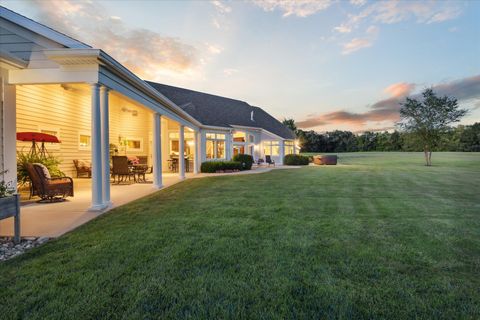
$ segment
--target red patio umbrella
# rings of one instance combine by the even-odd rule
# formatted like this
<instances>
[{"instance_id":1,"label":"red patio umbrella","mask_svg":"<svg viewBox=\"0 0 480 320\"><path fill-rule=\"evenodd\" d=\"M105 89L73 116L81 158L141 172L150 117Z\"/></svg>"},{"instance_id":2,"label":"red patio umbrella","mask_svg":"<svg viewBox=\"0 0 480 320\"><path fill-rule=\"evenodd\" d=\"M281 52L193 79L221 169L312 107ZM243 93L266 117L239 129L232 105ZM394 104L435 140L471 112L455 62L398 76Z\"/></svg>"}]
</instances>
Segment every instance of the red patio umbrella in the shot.
<instances>
[{"instance_id":1,"label":"red patio umbrella","mask_svg":"<svg viewBox=\"0 0 480 320\"><path fill-rule=\"evenodd\" d=\"M32 145L29 154L35 154L39 153L40 157L46 158L46 156L48 153L46 149L44 144L45 142L50 143L62 143L56 136L44 133L34 132L18 132L16 135L18 141L31 141ZM36 142L41 142L41 146L39 147Z\"/></svg>"}]
</instances>

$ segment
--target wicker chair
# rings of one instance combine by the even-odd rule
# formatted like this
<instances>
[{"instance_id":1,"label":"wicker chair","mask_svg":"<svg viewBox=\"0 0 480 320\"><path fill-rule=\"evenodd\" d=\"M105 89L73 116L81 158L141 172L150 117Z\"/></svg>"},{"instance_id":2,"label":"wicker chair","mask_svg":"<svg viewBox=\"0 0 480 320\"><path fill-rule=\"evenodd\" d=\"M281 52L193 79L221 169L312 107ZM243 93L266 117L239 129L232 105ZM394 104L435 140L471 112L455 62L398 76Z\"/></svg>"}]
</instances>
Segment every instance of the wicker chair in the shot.
<instances>
[{"instance_id":1,"label":"wicker chair","mask_svg":"<svg viewBox=\"0 0 480 320\"><path fill-rule=\"evenodd\" d=\"M135 174L134 172L130 170L127 156L113 156L112 159L112 174L114 182L117 180L117 184L124 181L127 177L129 181L132 175L135 181Z\"/></svg>"},{"instance_id":2,"label":"wicker chair","mask_svg":"<svg viewBox=\"0 0 480 320\"><path fill-rule=\"evenodd\" d=\"M51 177L46 167L40 164L30 163L26 165L26 166L31 182L31 196L38 196L42 199L38 202L49 201L51 202L56 201L62 201L69 196L74 196L73 180L69 177Z\"/></svg>"},{"instance_id":3,"label":"wicker chair","mask_svg":"<svg viewBox=\"0 0 480 320\"><path fill-rule=\"evenodd\" d=\"M91 164L90 166L86 165L85 161L73 160L74 165L76 169L77 174L77 178L81 177L81 176L85 175L89 178L91 178Z\"/></svg>"}]
</instances>

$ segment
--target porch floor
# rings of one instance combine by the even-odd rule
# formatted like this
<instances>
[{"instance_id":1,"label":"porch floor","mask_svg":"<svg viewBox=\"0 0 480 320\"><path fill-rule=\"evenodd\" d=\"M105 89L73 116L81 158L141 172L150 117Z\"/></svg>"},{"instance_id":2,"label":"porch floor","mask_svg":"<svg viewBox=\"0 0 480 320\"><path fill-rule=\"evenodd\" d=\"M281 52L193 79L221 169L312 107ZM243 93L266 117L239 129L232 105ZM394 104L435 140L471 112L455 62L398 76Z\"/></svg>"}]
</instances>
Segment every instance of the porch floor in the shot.
<instances>
[{"instance_id":1,"label":"porch floor","mask_svg":"<svg viewBox=\"0 0 480 320\"><path fill-rule=\"evenodd\" d=\"M74 187L75 197L68 197L66 201L53 203L38 203L33 200L31 201L22 202L20 219L21 231L21 237L57 237L76 228L81 225L101 215L113 207L117 207L157 191L151 183L117 184L111 184L111 199L113 206L102 211L89 211L91 204L91 179L82 178L78 179L74 179ZM250 174L262 173L275 169L289 169L296 168L292 166L260 167L255 166L252 170L235 173L219 174L201 174L186 173L186 178L198 178L225 175ZM0 236L13 236L13 218L0 220ZM163 188L169 187L181 181L177 173L163 173ZM147 175L147 180L152 181L152 177Z\"/></svg>"},{"instance_id":2,"label":"porch floor","mask_svg":"<svg viewBox=\"0 0 480 320\"><path fill-rule=\"evenodd\" d=\"M75 197L68 197L66 201L53 203L38 203L34 201L21 202L21 237L43 236L48 237L57 237L97 217L112 207L102 211L88 211L91 204L91 179L82 178L74 179L74 187ZM111 184L111 199L114 208L157 191L151 183L115 184ZM0 220L0 236L9 236L13 235L13 218ZM180 182L178 174L163 173L163 182L164 188ZM187 178L194 175L187 173ZM148 180L152 181L152 177L147 177Z\"/></svg>"}]
</instances>

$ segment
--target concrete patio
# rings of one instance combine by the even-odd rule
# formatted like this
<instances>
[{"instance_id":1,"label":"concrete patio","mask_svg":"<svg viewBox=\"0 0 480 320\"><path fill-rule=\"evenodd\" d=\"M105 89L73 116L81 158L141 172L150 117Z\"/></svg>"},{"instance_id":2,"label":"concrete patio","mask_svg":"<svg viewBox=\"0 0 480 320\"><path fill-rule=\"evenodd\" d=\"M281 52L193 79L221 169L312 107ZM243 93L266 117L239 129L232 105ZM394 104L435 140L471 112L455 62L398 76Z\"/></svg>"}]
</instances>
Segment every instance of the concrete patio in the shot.
<instances>
[{"instance_id":1,"label":"concrete patio","mask_svg":"<svg viewBox=\"0 0 480 320\"><path fill-rule=\"evenodd\" d=\"M99 216L111 209L125 204L150 194L159 190L154 188L152 183L111 184L111 199L114 206L102 211L88 211L91 204L91 179L79 178L81 179L74 179L75 196L68 198L65 202L47 203L37 203L34 199L30 201L23 201L21 207L21 237L58 237ZM251 171L243 171L235 173L201 174L186 173L186 179L226 175L229 176L233 175L254 174L267 172L273 169L291 169L296 167L288 166L266 167L253 167ZM13 218L0 220L0 236L13 236ZM182 181L179 177L177 173L163 173L163 189L173 185ZM152 181L152 177L147 175L147 180Z\"/></svg>"},{"instance_id":2,"label":"concrete patio","mask_svg":"<svg viewBox=\"0 0 480 320\"><path fill-rule=\"evenodd\" d=\"M103 211L88 211L91 204L91 179L74 179L75 196L66 199L66 201L53 203L38 203L34 201L23 201L21 207L21 237L36 237L40 236L51 237L57 237L97 217L112 208L117 207L152 193L159 190L154 188L152 183L111 184L111 198L113 206ZM0 236L9 236L13 235L13 218L0 220ZM177 174L173 174L163 173L163 180L164 188L168 187L181 181ZM188 178L194 174L187 174ZM152 181L151 176L146 179Z\"/></svg>"}]
</instances>

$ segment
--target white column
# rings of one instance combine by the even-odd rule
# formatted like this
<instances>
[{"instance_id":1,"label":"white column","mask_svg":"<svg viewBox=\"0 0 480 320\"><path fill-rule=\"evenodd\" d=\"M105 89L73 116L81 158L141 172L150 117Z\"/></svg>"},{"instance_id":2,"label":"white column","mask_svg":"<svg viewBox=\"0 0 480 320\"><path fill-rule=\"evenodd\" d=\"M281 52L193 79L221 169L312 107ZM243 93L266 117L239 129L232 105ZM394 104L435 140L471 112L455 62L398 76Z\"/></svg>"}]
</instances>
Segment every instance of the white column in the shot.
<instances>
[{"instance_id":1,"label":"white column","mask_svg":"<svg viewBox=\"0 0 480 320\"><path fill-rule=\"evenodd\" d=\"M226 150L225 156L226 160L231 160L233 152L233 135L231 132L227 132L225 136L226 138L225 142Z\"/></svg>"},{"instance_id":2,"label":"white column","mask_svg":"<svg viewBox=\"0 0 480 320\"><path fill-rule=\"evenodd\" d=\"M185 151L184 142L184 125L180 124L179 129L179 175L180 179L185 179L185 160L184 149Z\"/></svg>"},{"instance_id":3,"label":"white column","mask_svg":"<svg viewBox=\"0 0 480 320\"><path fill-rule=\"evenodd\" d=\"M0 121L3 121L1 134L3 138L1 142L2 144L2 157L0 161L2 161L3 167L1 171L8 170L0 179L4 179L7 182L12 182L12 184L16 189L17 185L17 170L16 147L16 89L15 85L8 85L6 79L3 75L1 79L2 83L2 94L0 97L2 99L3 111L2 117Z\"/></svg>"},{"instance_id":4,"label":"white column","mask_svg":"<svg viewBox=\"0 0 480 320\"><path fill-rule=\"evenodd\" d=\"M158 189L162 188L163 184L162 173L162 150L161 137L162 139L161 130L161 115L158 113L153 113L153 133L152 146L153 150L152 154L153 158L153 186Z\"/></svg>"},{"instance_id":5,"label":"white column","mask_svg":"<svg viewBox=\"0 0 480 320\"><path fill-rule=\"evenodd\" d=\"M284 140L281 140L279 143L279 153L280 157L279 162L280 165L283 165L283 162L285 154Z\"/></svg>"},{"instance_id":6,"label":"white column","mask_svg":"<svg viewBox=\"0 0 480 320\"><path fill-rule=\"evenodd\" d=\"M201 163L206 161L206 134L204 130L200 130L200 161L201 159L200 164L201 166Z\"/></svg>"},{"instance_id":7,"label":"white column","mask_svg":"<svg viewBox=\"0 0 480 320\"><path fill-rule=\"evenodd\" d=\"M199 170L200 162L200 147L199 143L200 139L199 137L200 133L198 131L194 131L194 174L198 174Z\"/></svg>"},{"instance_id":8,"label":"white column","mask_svg":"<svg viewBox=\"0 0 480 320\"><path fill-rule=\"evenodd\" d=\"M102 180L102 153L101 142L102 138L101 129L101 118L100 95L100 86L97 82L91 85L91 146L92 168L92 177L91 181L92 199L91 210L101 210L105 207L103 203Z\"/></svg>"},{"instance_id":9,"label":"white column","mask_svg":"<svg viewBox=\"0 0 480 320\"><path fill-rule=\"evenodd\" d=\"M102 86L100 93L101 115L101 134L102 138L101 142L102 158L102 181L103 203L106 207L111 205L110 192L110 159L109 126L109 88Z\"/></svg>"}]
</instances>

